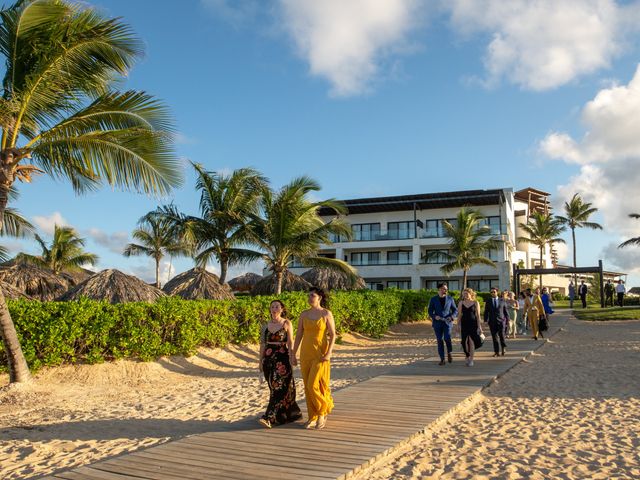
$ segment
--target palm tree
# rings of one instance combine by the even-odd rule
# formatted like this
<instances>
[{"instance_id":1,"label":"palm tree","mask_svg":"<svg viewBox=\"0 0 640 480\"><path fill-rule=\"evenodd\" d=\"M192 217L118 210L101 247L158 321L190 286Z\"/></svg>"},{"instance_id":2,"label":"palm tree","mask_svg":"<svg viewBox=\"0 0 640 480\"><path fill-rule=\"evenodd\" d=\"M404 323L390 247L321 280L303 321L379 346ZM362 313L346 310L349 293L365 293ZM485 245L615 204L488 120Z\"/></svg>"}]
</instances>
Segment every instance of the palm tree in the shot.
<instances>
[{"instance_id":1,"label":"palm tree","mask_svg":"<svg viewBox=\"0 0 640 480\"><path fill-rule=\"evenodd\" d=\"M338 214L346 213L344 207L333 199L317 202L310 201L306 196L311 192L320 190L320 186L308 177L304 176L295 179L276 192L266 187L260 199L260 215L254 215L250 224L250 235L252 243L263 251L262 256L268 268L273 272L276 294L281 293L283 276L291 262L296 258L306 267L326 267L344 272L354 279L356 278L355 270L348 264L338 259L317 256L319 245L331 243L330 235L341 235L347 238L351 238L351 230L349 225L341 219L335 218L326 223L318 214L321 208L327 208Z\"/></svg>"},{"instance_id":2,"label":"palm tree","mask_svg":"<svg viewBox=\"0 0 640 480\"><path fill-rule=\"evenodd\" d=\"M23 238L32 235L34 231L34 226L18 213L15 209L7 207L4 212L3 217L0 221L0 236ZM4 246L0 246L0 262L4 262L9 260L9 252ZM18 193L15 188L11 188L9 192L9 196L11 200L16 200L18 197Z\"/></svg>"},{"instance_id":3,"label":"palm tree","mask_svg":"<svg viewBox=\"0 0 640 480\"><path fill-rule=\"evenodd\" d=\"M169 222L152 214L149 214L142 217L138 222L138 227L133 232L132 237L140 243L129 243L125 248L123 254L126 257L141 255L145 255L151 257L155 260L155 269L156 287L160 289L160 262L165 255L177 255L185 253L185 249L177 238L175 230Z\"/></svg>"},{"instance_id":4,"label":"palm tree","mask_svg":"<svg viewBox=\"0 0 640 480\"><path fill-rule=\"evenodd\" d=\"M601 225L597 223L588 221L589 217L599 210L588 202L584 202L577 192L569 202L565 202L564 207L565 216L556 216L560 223L570 228L572 234L573 256L573 266L575 269L577 265L576 256L576 241L575 232L576 228L602 229ZM577 285L577 275L574 273L574 285Z\"/></svg>"},{"instance_id":5,"label":"palm tree","mask_svg":"<svg viewBox=\"0 0 640 480\"><path fill-rule=\"evenodd\" d=\"M199 205L200 216L190 216L180 213L173 205L162 207L155 213L174 226L181 239L193 252L197 268L205 268L213 257L220 263L220 283L224 285L229 266L246 263L261 258L261 253L245 248L248 238L247 224L250 214L256 214L260 196L268 182L264 176L252 168L237 169L228 175L221 173L205 171L201 165L192 163L197 175L196 187L201 193Z\"/></svg>"},{"instance_id":6,"label":"palm tree","mask_svg":"<svg viewBox=\"0 0 640 480\"><path fill-rule=\"evenodd\" d=\"M618 248L624 248L630 245L640 245L640 237L634 237L627 240L619 245ZM634 213L628 215L631 218L640 219L640 214Z\"/></svg>"},{"instance_id":7,"label":"palm tree","mask_svg":"<svg viewBox=\"0 0 640 480\"><path fill-rule=\"evenodd\" d=\"M66 0L21 0L0 11L0 53L6 58L0 107L0 219L4 219L10 190L16 180L29 181L34 173L45 173L55 178L69 180L77 193L94 189L104 182L114 186L162 196L181 182L179 163L173 151L172 122L167 110L161 103L146 93L134 91L120 92L114 89L119 78L126 74L143 52L142 42L133 35L132 30L118 19L109 19L83 3ZM12 382L28 381L30 375L6 304L0 293L0 324Z\"/></svg>"},{"instance_id":8,"label":"palm tree","mask_svg":"<svg viewBox=\"0 0 640 480\"><path fill-rule=\"evenodd\" d=\"M84 265L95 265L98 260L98 256L84 251L85 239L79 237L76 231L70 227L60 227L55 224L52 242L49 247L42 238L37 234L34 236L41 249L41 254L36 256L22 253L17 256L17 259L50 270L55 274L59 274L66 271L71 271L78 270Z\"/></svg>"},{"instance_id":9,"label":"palm tree","mask_svg":"<svg viewBox=\"0 0 640 480\"><path fill-rule=\"evenodd\" d=\"M517 241L534 244L539 248L540 256L540 267L542 267L544 251L547 244L551 249L554 243L566 243L559 235L566 229L562 221L548 214L544 214L539 212L533 212L527 223L520 223L519 225L529 237L522 237ZM539 277L540 287L542 284L542 274Z\"/></svg>"},{"instance_id":10,"label":"palm tree","mask_svg":"<svg viewBox=\"0 0 640 480\"><path fill-rule=\"evenodd\" d=\"M488 225L479 225L483 217L477 210L466 207L459 209L455 222L443 221L446 236L449 237L449 253L438 251L427 251L426 258L437 256L443 256L448 260L441 268L442 272L448 275L456 270L463 270L463 276L462 289L466 288L468 273L471 267L477 264L482 264L495 267L495 263L485 256L488 251L499 247L500 241L494 238L487 238L492 232Z\"/></svg>"}]
</instances>

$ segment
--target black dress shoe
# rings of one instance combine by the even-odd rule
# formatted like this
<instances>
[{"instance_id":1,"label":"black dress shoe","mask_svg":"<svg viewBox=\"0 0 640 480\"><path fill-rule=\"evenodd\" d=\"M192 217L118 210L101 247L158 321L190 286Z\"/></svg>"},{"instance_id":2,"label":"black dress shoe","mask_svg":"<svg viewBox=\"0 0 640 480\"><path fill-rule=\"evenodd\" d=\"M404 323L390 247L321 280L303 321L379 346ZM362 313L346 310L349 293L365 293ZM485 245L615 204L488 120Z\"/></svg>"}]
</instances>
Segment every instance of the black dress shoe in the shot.
<instances>
[{"instance_id":1,"label":"black dress shoe","mask_svg":"<svg viewBox=\"0 0 640 480\"><path fill-rule=\"evenodd\" d=\"M493 356L494 357L499 357L499 354L498 353L494 353Z\"/></svg>"},{"instance_id":2,"label":"black dress shoe","mask_svg":"<svg viewBox=\"0 0 640 480\"><path fill-rule=\"evenodd\" d=\"M502 348L501 353L502 356L505 356L505 353L506 349L504 348Z\"/></svg>"},{"instance_id":3,"label":"black dress shoe","mask_svg":"<svg viewBox=\"0 0 640 480\"><path fill-rule=\"evenodd\" d=\"M445 361L444 359L442 360L437 364L440 366L441 366L445 365Z\"/></svg>"},{"instance_id":4,"label":"black dress shoe","mask_svg":"<svg viewBox=\"0 0 640 480\"><path fill-rule=\"evenodd\" d=\"M448 362L451 363L452 363L452 355L453 354L449 353L447 355Z\"/></svg>"}]
</instances>

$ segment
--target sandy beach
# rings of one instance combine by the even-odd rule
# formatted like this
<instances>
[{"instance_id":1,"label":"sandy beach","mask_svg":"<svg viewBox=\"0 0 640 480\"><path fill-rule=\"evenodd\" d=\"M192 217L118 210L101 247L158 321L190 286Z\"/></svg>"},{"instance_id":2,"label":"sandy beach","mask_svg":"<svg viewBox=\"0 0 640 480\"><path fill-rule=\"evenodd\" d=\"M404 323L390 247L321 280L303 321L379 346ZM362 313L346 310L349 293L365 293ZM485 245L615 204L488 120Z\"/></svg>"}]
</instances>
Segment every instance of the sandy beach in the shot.
<instances>
[{"instance_id":1,"label":"sandy beach","mask_svg":"<svg viewBox=\"0 0 640 480\"><path fill-rule=\"evenodd\" d=\"M45 369L38 374L34 383L26 386L0 388L0 476L3 480L36 478L62 469L79 466L126 452L214 429L217 425L263 414L268 400L268 387L261 381L257 366L258 346L233 345L224 349L202 349L192 358L173 357L147 363L124 361L94 365L72 366ZM332 389L339 389L384 373L390 368L436 354L430 323L413 323L395 326L382 339L372 339L358 335L346 335L336 349L332 363ZM305 412L302 384L296 369L298 401ZM0 377L0 385L8 384L8 375Z\"/></svg>"},{"instance_id":2,"label":"sandy beach","mask_svg":"<svg viewBox=\"0 0 640 480\"><path fill-rule=\"evenodd\" d=\"M484 391L480 400L415 439L405 447L359 474L357 479L541 479L591 479L640 478L640 322L581 322L573 320L525 362L521 363Z\"/></svg>"}]
</instances>

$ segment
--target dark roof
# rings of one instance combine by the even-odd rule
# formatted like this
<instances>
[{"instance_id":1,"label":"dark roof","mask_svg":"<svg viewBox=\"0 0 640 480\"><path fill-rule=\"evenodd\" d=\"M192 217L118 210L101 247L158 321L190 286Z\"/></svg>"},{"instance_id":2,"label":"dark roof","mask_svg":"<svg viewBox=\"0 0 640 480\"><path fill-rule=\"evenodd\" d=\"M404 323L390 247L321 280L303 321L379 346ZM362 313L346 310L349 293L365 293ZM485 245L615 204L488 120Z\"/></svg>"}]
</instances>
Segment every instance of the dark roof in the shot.
<instances>
[{"instance_id":1,"label":"dark roof","mask_svg":"<svg viewBox=\"0 0 640 480\"><path fill-rule=\"evenodd\" d=\"M353 199L340 201L347 207L349 214L394 211L413 210L414 204L418 210L428 209L469 206L497 205L504 201L503 191L499 188L491 190L475 190L422 194L396 196ZM333 215L333 210L326 208L321 208L319 214L325 216Z\"/></svg>"}]
</instances>

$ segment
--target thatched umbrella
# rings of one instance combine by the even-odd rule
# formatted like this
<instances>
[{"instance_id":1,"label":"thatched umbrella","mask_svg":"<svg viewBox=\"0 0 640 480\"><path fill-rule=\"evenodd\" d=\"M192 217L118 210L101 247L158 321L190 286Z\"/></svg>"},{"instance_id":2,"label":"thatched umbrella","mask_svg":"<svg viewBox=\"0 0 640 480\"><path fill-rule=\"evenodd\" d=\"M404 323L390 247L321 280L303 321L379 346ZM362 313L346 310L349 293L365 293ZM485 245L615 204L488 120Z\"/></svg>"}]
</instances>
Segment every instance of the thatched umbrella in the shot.
<instances>
[{"instance_id":1,"label":"thatched umbrella","mask_svg":"<svg viewBox=\"0 0 640 480\"><path fill-rule=\"evenodd\" d=\"M245 292L249 292L263 277L260 275L250 272L248 272L229 281L228 283L233 291Z\"/></svg>"},{"instance_id":2,"label":"thatched umbrella","mask_svg":"<svg viewBox=\"0 0 640 480\"><path fill-rule=\"evenodd\" d=\"M166 296L161 290L147 284L141 280L134 276L128 275L114 269L106 269L94 275L70 290L57 299L62 301L75 300L84 297L96 300L105 300L111 303L144 302L153 302L159 298Z\"/></svg>"},{"instance_id":3,"label":"thatched umbrella","mask_svg":"<svg viewBox=\"0 0 640 480\"><path fill-rule=\"evenodd\" d=\"M2 281L0 281L0 289L2 292L5 299L23 299L32 300L32 298L27 295L23 292L12 285Z\"/></svg>"},{"instance_id":4,"label":"thatched umbrella","mask_svg":"<svg viewBox=\"0 0 640 480\"><path fill-rule=\"evenodd\" d=\"M332 269L316 267L306 271L300 276L314 286L327 290L356 290L366 288L366 284L363 278L359 277L353 279L344 273Z\"/></svg>"},{"instance_id":5,"label":"thatched umbrella","mask_svg":"<svg viewBox=\"0 0 640 480\"><path fill-rule=\"evenodd\" d=\"M48 301L52 300L66 292L69 287L68 280L49 271L33 265L29 265L21 262L15 262L13 266L0 268L0 280L9 284L30 297L43 301Z\"/></svg>"},{"instance_id":6,"label":"thatched umbrella","mask_svg":"<svg viewBox=\"0 0 640 480\"><path fill-rule=\"evenodd\" d=\"M313 286L303 278L288 271L283 274L282 283L282 291L305 291ZM275 280L273 275L268 275L261 280L251 289L251 295L270 295L275 293Z\"/></svg>"},{"instance_id":7,"label":"thatched umbrella","mask_svg":"<svg viewBox=\"0 0 640 480\"><path fill-rule=\"evenodd\" d=\"M219 276L200 268L193 268L174 277L164 286L163 290L166 294L174 296L179 296L186 299L206 299L221 300L228 299L230 300L235 298L229 286L219 284Z\"/></svg>"},{"instance_id":8,"label":"thatched umbrella","mask_svg":"<svg viewBox=\"0 0 640 480\"><path fill-rule=\"evenodd\" d=\"M97 272L82 268L77 269L77 270L61 272L60 274L63 278L67 279L71 287L75 286L81 283L89 278Z\"/></svg>"}]
</instances>

